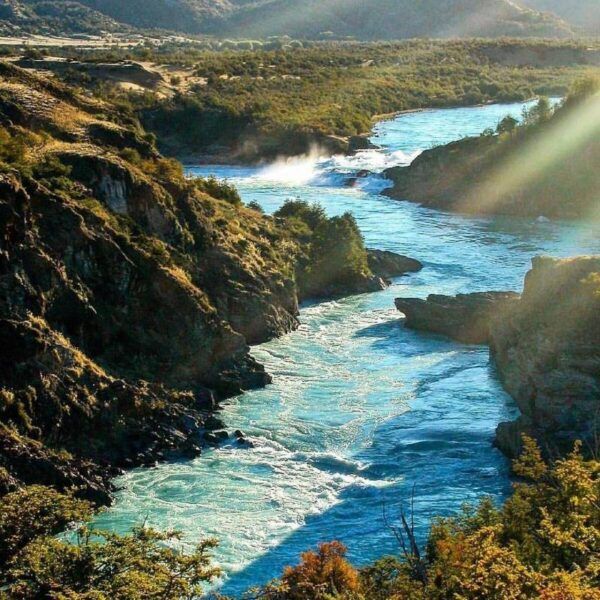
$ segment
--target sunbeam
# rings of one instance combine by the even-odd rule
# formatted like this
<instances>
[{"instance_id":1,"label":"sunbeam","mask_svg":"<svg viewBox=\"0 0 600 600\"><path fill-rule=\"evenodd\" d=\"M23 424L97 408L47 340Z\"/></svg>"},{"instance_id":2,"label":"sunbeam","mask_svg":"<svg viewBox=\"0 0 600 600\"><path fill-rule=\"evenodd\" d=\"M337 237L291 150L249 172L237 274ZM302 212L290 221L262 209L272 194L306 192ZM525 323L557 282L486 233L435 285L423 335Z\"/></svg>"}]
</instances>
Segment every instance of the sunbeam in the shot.
<instances>
[{"instance_id":1,"label":"sunbeam","mask_svg":"<svg viewBox=\"0 0 600 600\"><path fill-rule=\"evenodd\" d=\"M537 131L515 151L510 147L505 155L499 152L499 162L483 182L475 184L462 201L456 205L459 210L470 212L476 205L481 212L492 213L500 206L508 204L518 194L520 198L530 185L541 182L558 168L562 168L574 157L581 157L581 160L593 160L598 151L597 145L600 134L600 94L596 93L573 107L569 106L558 110L556 115L544 127ZM590 203L590 219L600 217L599 199L597 195ZM552 189L548 189L548 194L552 193Z\"/></svg>"}]
</instances>

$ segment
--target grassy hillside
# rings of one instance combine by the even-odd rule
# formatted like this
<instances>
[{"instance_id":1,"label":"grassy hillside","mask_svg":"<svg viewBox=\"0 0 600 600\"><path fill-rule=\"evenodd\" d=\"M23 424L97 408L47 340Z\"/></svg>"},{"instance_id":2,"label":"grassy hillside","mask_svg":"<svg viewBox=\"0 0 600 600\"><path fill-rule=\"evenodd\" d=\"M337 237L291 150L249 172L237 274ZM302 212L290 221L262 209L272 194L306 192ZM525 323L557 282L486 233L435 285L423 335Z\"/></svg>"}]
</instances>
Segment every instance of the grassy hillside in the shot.
<instances>
[{"instance_id":1,"label":"grassy hillside","mask_svg":"<svg viewBox=\"0 0 600 600\"><path fill-rule=\"evenodd\" d=\"M190 76L197 81L183 93L158 101L154 95L130 95L128 100L141 115L146 127L156 133L165 151L179 156L218 155L219 160L256 160L280 154L302 154L316 144L334 152L348 151L348 137L370 131L373 117L407 109L477 104L492 101L524 100L538 94L563 94L574 79L594 69L590 63L598 58L597 52L586 45L574 43L482 42L436 42L414 41L405 43L357 44L325 44L274 51L202 52L193 59Z\"/></svg>"}]
</instances>

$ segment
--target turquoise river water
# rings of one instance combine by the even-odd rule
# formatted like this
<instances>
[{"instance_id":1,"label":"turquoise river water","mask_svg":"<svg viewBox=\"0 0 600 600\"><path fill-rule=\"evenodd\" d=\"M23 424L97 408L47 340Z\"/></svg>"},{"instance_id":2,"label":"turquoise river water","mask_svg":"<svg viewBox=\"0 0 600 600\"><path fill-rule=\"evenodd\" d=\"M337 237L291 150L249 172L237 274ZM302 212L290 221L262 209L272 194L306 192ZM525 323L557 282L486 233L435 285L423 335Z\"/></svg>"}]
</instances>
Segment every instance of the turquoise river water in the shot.
<instances>
[{"instance_id":1,"label":"turquoise river water","mask_svg":"<svg viewBox=\"0 0 600 600\"><path fill-rule=\"evenodd\" d=\"M483 131L509 113L520 116L522 104L424 111L402 115L376 125L372 139L382 147L351 157L322 159L315 155L258 168L214 166L189 169L190 175L215 175L237 184L244 201L255 200L272 213L290 196L321 202L331 216L352 210L369 246L391 250L417 258L425 264L423 272L399 279L383 292L302 307L300 330L252 350L274 377L274 385L227 402L222 415L231 429L242 429L256 444L246 450L230 444L204 452L200 458L132 471L120 478L116 504L96 520L99 527L124 532L143 521L155 527L182 530L186 545L206 536L216 536L222 541L215 558L227 573L221 583L224 592L235 594L278 575L284 565L296 563L300 552L322 541L340 539L348 545L352 559L361 564L398 548L383 519L383 506L393 520L400 503L409 499L414 485L416 526L422 540L433 516L455 513L463 503L488 494L500 501L510 490L507 460L491 445L497 423L515 416L515 406L499 385L485 347L460 345L442 338L406 330L393 304L394 297L490 290L519 290L532 257L541 253L562 256L600 252L599 231L586 223L554 223L543 219L471 218L443 213L387 198L379 193L387 184L378 174L387 166L409 163L421 150ZM374 173L352 188L344 184L348 176L364 168Z\"/></svg>"}]
</instances>

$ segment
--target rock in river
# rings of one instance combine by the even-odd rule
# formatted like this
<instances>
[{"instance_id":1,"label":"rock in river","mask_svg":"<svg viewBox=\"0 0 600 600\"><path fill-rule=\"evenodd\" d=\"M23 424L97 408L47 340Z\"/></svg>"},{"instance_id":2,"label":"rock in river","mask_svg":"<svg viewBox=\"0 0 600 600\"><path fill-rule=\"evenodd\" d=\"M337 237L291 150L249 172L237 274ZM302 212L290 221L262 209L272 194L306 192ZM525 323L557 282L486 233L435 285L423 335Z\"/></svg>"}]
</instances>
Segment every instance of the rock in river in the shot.
<instances>
[{"instance_id":1,"label":"rock in river","mask_svg":"<svg viewBox=\"0 0 600 600\"><path fill-rule=\"evenodd\" d=\"M414 298L398 298L395 302L397 309L406 315L406 326L413 329L445 335L460 342L474 344L484 344L489 342L490 332L490 324L493 319L503 314L518 302L518 294L510 292L481 292L483 293L460 294L454 297L439 295L431 295L425 300Z\"/></svg>"}]
</instances>

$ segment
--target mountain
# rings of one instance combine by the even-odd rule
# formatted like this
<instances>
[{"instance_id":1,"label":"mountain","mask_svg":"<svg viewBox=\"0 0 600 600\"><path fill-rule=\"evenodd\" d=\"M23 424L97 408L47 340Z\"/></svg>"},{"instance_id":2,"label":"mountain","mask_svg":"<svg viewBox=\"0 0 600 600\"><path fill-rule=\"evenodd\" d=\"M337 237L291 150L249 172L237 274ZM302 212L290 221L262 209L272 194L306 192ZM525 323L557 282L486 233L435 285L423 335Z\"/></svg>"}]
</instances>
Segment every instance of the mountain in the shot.
<instances>
[{"instance_id":1,"label":"mountain","mask_svg":"<svg viewBox=\"0 0 600 600\"><path fill-rule=\"evenodd\" d=\"M77 14L81 20L80 32L107 30L128 26L145 29L162 29L187 33L248 38L288 35L296 38L349 37L365 40L422 37L481 37L514 36L566 37L573 34L571 27L554 15L522 7L509 0L351 0L343 3L338 0L307 0L299 10L296 0L127 0L75 0L66 2L55 0L0 0L0 19L26 29L57 29L61 19L65 20L67 31L77 31Z\"/></svg>"},{"instance_id":2,"label":"mountain","mask_svg":"<svg viewBox=\"0 0 600 600\"><path fill-rule=\"evenodd\" d=\"M39 34L97 34L101 32L115 32L122 31L129 28L104 13L95 10L79 2L73 1L0 0L0 33L4 35L18 35L23 32Z\"/></svg>"},{"instance_id":3,"label":"mountain","mask_svg":"<svg viewBox=\"0 0 600 600\"><path fill-rule=\"evenodd\" d=\"M335 36L349 36L361 39L396 39L417 37L510 36L568 36L571 28L553 16L522 8L508 0L357 0L343 3L337 1L307 0L300 12L296 3L290 0L264 0L259 3L241 5L224 21L224 29L230 34L260 37L285 34L295 37L313 37L329 32Z\"/></svg>"},{"instance_id":4,"label":"mountain","mask_svg":"<svg viewBox=\"0 0 600 600\"><path fill-rule=\"evenodd\" d=\"M540 11L546 11L551 12L568 22L581 28L595 35L600 35L600 2L596 0L521 0L521 5Z\"/></svg>"}]
</instances>

